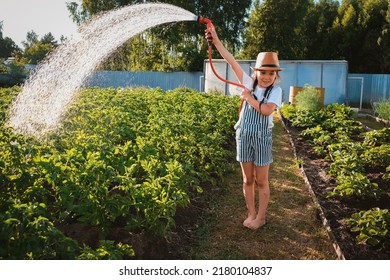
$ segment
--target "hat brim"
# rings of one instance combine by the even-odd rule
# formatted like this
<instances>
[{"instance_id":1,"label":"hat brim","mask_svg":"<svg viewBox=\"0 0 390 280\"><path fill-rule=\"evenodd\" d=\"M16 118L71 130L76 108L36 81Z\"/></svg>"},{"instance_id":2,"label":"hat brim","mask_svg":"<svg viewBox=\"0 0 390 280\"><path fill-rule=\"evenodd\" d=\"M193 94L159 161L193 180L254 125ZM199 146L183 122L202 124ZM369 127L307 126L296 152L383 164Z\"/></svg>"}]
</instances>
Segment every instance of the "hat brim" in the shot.
<instances>
[{"instance_id":1,"label":"hat brim","mask_svg":"<svg viewBox=\"0 0 390 280\"><path fill-rule=\"evenodd\" d=\"M251 69L255 71L256 70L270 70L279 71L283 71L283 68L279 67L261 67L257 68L253 67L249 67L251 68L253 68Z\"/></svg>"}]
</instances>

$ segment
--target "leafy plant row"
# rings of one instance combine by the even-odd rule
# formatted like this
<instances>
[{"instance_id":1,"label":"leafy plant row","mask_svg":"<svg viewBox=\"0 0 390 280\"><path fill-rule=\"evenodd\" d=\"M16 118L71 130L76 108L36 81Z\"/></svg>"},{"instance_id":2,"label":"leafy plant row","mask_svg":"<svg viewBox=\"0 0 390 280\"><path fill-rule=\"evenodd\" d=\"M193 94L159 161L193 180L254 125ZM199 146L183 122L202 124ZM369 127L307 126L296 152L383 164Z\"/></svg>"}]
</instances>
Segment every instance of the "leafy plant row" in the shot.
<instances>
[{"instance_id":1,"label":"leafy plant row","mask_svg":"<svg viewBox=\"0 0 390 280\"><path fill-rule=\"evenodd\" d=\"M234 139L233 130L238 100L220 95L208 95L185 89L164 92L158 89L85 89L69 110L59 130L49 135L44 143L14 133L4 126L8 104L17 92L16 88L9 90L0 90L1 110L0 131L0 239L2 246L0 250L0 259L81 259L120 258L134 254L130 244L123 244L115 240L106 240L112 228L119 225L133 232L145 231L154 235L166 236L175 223L174 218L178 207L184 207L205 188L211 188L223 179L233 158L232 143ZM100 247L92 248L69 237L60 229L79 223L99 229Z\"/></svg>"},{"instance_id":2,"label":"leafy plant row","mask_svg":"<svg viewBox=\"0 0 390 280\"><path fill-rule=\"evenodd\" d=\"M346 106L337 104L331 104L318 111L301 110L289 104L282 107L282 115L289 120L293 126L301 128L301 135L312 144L315 151L330 161L330 165L327 171L329 175L335 178L337 186L332 191L328 193L328 197L340 198L345 200L356 198L361 200L370 199L376 199L388 195L382 186L370 181L366 174L367 168L382 170L382 179L388 181L390 177L390 129L375 130L368 132L363 132L361 125L353 119L353 110ZM351 226L351 230L358 233L358 241L369 244L389 248L390 230L390 221L388 210L375 207L352 215L347 221Z\"/></svg>"}]
</instances>

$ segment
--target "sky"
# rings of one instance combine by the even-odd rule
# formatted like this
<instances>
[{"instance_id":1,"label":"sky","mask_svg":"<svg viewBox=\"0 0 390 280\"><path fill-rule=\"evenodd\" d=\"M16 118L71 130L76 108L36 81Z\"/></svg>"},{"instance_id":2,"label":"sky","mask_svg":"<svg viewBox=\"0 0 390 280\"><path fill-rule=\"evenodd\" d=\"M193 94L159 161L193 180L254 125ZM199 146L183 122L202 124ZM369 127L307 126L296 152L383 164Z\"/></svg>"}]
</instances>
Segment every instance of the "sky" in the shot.
<instances>
[{"instance_id":1,"label":"sky","mask_svg":"<svg viewBox=\"0 0 390 280\"><path fill-rule=\"evenodd\" d=\"M40 40L45 34L51 32L59 43L61 35L63 35L68 38L71 38L73 34L77 33L77 26L72 20L69 12L66 7L66 2L81 2L81 0L0 0L0 21L3 21L3 37L10 37L17 45L22 46L21 42L26 40L27 32L34 31Z\"/></svg>"}]
</instances>

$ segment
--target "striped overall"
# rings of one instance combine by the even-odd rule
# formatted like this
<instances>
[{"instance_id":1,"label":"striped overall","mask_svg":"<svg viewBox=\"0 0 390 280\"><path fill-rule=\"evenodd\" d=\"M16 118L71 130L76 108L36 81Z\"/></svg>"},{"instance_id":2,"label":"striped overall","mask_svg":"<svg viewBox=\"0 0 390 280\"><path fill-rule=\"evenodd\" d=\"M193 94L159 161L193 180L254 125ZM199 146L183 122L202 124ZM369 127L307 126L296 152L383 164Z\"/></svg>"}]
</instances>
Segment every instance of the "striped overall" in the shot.
<instances>
[{"instance_id":1,"label":"striped overall","mask_svg":"<svg viewBox=\"0 0 390 280\"><path fill-rule=\"evenodd\" d=\"M242 162L253 162L257 166L265 166L273 162L272 153L272 125L269 124L272 122L272 116L265 116L261 114L245 101L239 119L239 120L235 126L236 130L237 157L237 161ZM264 103L267 103L267 98L271 94L272 90L267 95Z\"/></svg>"}]
</instances>

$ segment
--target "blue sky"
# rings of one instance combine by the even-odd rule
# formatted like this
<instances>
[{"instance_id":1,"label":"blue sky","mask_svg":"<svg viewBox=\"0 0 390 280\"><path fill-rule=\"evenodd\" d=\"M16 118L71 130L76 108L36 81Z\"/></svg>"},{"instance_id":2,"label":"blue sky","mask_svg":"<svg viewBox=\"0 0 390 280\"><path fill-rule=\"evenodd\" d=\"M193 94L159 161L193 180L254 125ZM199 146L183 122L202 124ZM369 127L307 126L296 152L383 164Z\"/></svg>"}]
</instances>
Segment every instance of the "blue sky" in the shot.
<instances>
[{"instance_id":1,"label":"blue sky","mask_svg":"<svg viewBox=\"0 0 390 280\"><path fill-rule=\"evenodd\" d=\"M39 38L48 33L51 32L58 41L62 35L69 38L78 31L75 23L71 20L70 15L66 7L66 2L82 2L79 0L1 0L0 5L0 21L3 21L3 37L10 37L17 45L21 46L21 42L26 40L27 32L34 30L38 34Z\"/></svg>"}]
</instances>

